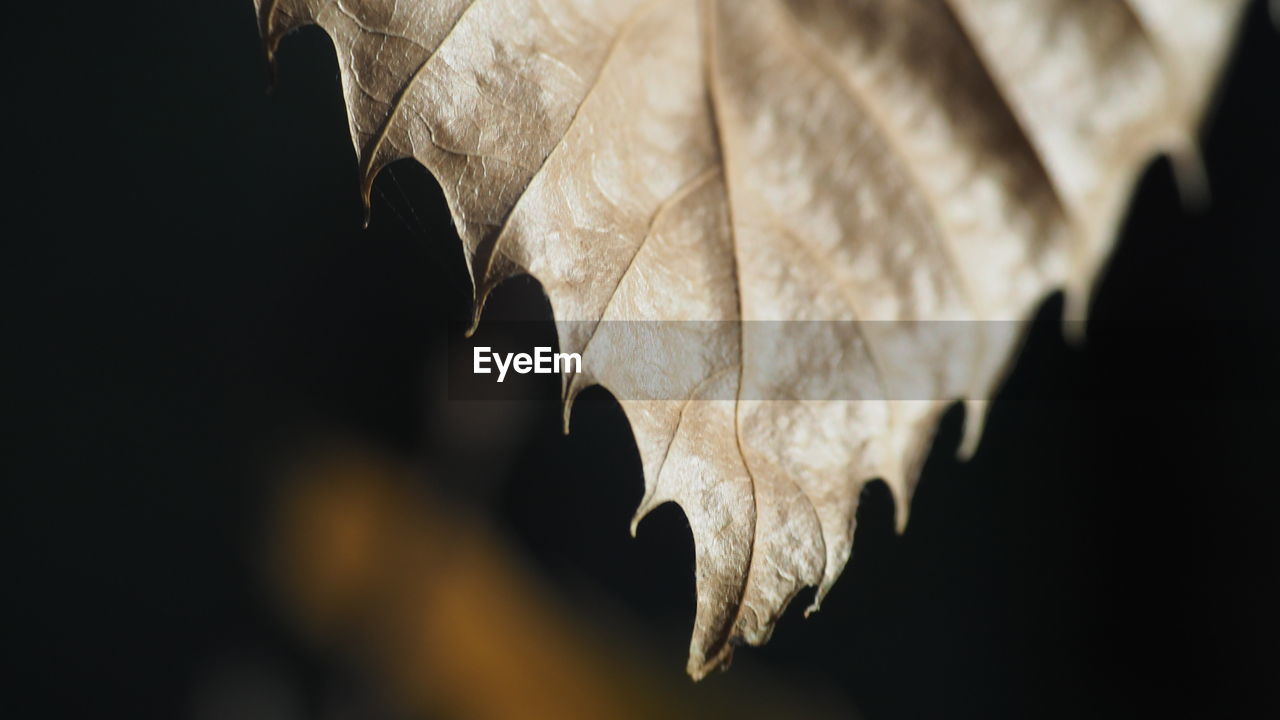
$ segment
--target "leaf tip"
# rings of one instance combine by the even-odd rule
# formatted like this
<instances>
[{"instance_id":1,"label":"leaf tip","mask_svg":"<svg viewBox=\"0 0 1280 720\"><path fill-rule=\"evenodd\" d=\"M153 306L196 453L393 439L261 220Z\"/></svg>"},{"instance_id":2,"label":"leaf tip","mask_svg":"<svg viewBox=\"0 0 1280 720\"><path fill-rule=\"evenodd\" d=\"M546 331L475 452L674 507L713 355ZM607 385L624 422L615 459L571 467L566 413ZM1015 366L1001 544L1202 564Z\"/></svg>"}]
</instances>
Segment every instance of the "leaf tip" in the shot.
<instances>
[{"instance_id":1,"label":"leaf tip","mask_svg":"<svg viewBox=\"0 0 1280 720\"><path fill-rule=\"evenodd\" d=\"M581 374L572 374L565 385L563 397L562 424L563 434L568 435L570 432L570 426L572 409L576 398L582 389Z\"/></svg>"},{"instance_id":2,"label":"leaf tip","mask_svg":"<svg viewBox=\"0 0 1280 720\"><path fill-rule=\"evenodd\" d=\"M687 666L687 672L694 682L699 682L716 670L725 671L731 666L734 646L732 641L727 641L721 649L709 658L705 657L699 650L692 649Z\"/></svg>"},{"instance_id":3,"label":"leaf tip","mask_svg":"<svg viewBox=\"0 0 1280 720\"><path fill-rule=\"evenodd\" d=\"M637 538L638 526L639 524L648 513L650 509L647 505L647 503L642 503L633 516L630 522L629 528L629 532L632 539Z\"/></svg>"},{"instance_id":4,"label":"leaf tip","mask_svg":"<svg viewBox=\"0 0 1280 720\"><path fill-rule=\"evenodd\" d=\"M1200 213L1206 210L1211 202L1210 185L1202 154L1197 144L1189 138L1182 138L1170 148L1169 156L1182 207L1187 212Z\"/></svg>"},{"instance_id":5,"label":"leaf tip","mask_svg":"<svg viewBox=\"0 0 1280 720\"><path fill-rule=\"evenodd\" d=\"M1086 337L1086 323L1089 304L1092 292L1091 280L1079 272L1064 288L1064 300L1063 311L1061 320L1063 337L1069 344L1078 346L1083 343Z\"/></svg>"},{"instance_id":6,"label":"leaf tip","mask_svg":"<svg viewBox=\"0 0 1280 720\"><path fill-rule=\"evenodd\" d=\"M264 42L264 48L266 71L266 90L268 94L273 93L276 89L278 85L278 64L274 47L269 43Z\"/></svg>"},{"instance_id":7,"label":"leaf tip","mask_svg":"<svg viewBox=\"0 0 1280 720\"><path fill-rule=\"evenodd\" d=\"M883 471L881 479L889 490L894 505L894 529L897 535L902 535L905 531L909 519L911 490L908 486L905 473L895 465ZM866 493L868 485L864 484L861 492Z\"/></svg>"},{"instance_id":8,"label":"leaf tip","mask_svg":"<svg viewBox=\"0 0 1280 720\"><path fill-rule=\"evenodd\" d=\"M987 413L990 401L966 399L964 403L965 413L961 441L956 451L956 456L959 461L966 462L972 459L978 448L982 437Z\"/></svg>"},{"instance_id":9,"label":"leaf tip","mask_svg":"<svg viewBox=\"0 0 1280 720\"><path fill-rule=\"evenodd\" d=\"M493 286L491 285L477 285L472 305L470 321L465 333L466 338L472 337L478 328L487 298Z\"/></svg>"},{"instance_id":10,"label":"leaf tip","mask_svg":"<svg viewBox=\"0 0 1280 720\"><path fill-rule=\"evenodd\" d=\"M372 210L371 205L371 196L373 179L375 173L365 169L362 175L360 191L362 206L362 228L366 230L370 227Z\"/></svg>"},{"instance_id":11,"label":"leaf tip","mask_svg":"<svg viewBox=\"0 0 1280 720\"><path fill-rule=\"evenodd\" d=\"M273 91L277 84L277 51L280 38L279 34L274 32L272 20L274 16L274 0L266 2L257 2L259 32L263 47L263 51L267 68L267 92Z\"/></svg>"},{"instance_id":12,"label":"leaf tip","mask_svg":"<svg viewBox=\"0 0 1280 720\"><path fill-rule=\"evenodd\" d=\"M825 594L825 587L816 594L813 601L805 610L803 614L804 619L808 619L813 614L820 611L822 599Z\"/></svg>"},{"instance_id":13,"label":"leaf tip","mask_svg":"<svg viewBox=\"0 0 1280 720\"><path fill-rule=\"evenodd\" d=\"M662 503L659 501L655 501L654 495L651 489L641 501L634 514L630 524L630 534L632 538L636 538L639 523L656 507Z\"/></svg>"}]
</instances>

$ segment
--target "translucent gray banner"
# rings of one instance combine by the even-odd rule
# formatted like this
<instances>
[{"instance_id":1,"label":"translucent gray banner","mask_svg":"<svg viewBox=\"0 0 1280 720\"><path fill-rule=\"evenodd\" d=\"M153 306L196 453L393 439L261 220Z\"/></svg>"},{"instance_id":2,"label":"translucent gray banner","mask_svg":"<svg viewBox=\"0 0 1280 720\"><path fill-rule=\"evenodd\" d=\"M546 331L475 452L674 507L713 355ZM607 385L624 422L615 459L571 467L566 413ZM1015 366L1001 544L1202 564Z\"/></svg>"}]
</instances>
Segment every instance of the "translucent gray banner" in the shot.
<instances>
[{"instance_id":1,"label":"translucent gray banner","mask_svg":"<svg viewBox=\"0 0 1280 720\"><path fill-rule=\"evenodd\" d=\"M511 400L528 398L531 386L545 387L546 375L561 376L564 391L570 393L593 384L604 384L618 400L840 401L990 399L1031 323L1022 321L603 321L485 322L472 338L451 327L448 388L450 400Z\"/></svg>"}]
</instances>

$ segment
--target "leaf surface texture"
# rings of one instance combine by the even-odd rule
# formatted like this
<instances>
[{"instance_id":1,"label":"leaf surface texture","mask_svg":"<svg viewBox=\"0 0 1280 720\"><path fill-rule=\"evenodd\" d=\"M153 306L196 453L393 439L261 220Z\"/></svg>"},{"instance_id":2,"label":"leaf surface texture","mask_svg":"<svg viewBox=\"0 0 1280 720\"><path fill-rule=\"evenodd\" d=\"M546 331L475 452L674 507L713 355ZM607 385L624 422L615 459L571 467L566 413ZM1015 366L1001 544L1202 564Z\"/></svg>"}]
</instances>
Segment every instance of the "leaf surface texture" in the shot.
<instances>
[{"instance_id":1,"label":"leaf surface texture","mask_svg":"<svg viewBox=\"0 0 1280 720\"><path fill-rule=\"evenodd\" d=\"M763 643L793 595L815 585L817 607L851 554L857 499L865 481L883 477L898 498L900 527L937 420L952 399L970 401L964 449L973 450L985 407L1021 337L1002 328L1027 319L1047 293L1066 288L1068 320L1080 319L1136 177L1153 155L1164 152L1193 167L1195 132L1243 4L1238 0L256 0L269 54L293 28L317 23L334 41L366 201L377 170L400 158L414 157L440 181L457 227L475 289L476 319L493 287L520 272L536 276L550 299L564 352L582 352L585 373L565 378L566 413L581 388L601 383L618 397L634 431L647 485L636 519L663 502L678 502L689 519L696 545L697 605L688 669L695 678L728 661L735 642ZM666 328L690 349L677 367L655 368L643 360L654 342L640 327ZM903 332L904 322L941 327L952 320L967 333ZM926 385L921 394L895 392L904 382Z\"/></svg>"}]
</instances>

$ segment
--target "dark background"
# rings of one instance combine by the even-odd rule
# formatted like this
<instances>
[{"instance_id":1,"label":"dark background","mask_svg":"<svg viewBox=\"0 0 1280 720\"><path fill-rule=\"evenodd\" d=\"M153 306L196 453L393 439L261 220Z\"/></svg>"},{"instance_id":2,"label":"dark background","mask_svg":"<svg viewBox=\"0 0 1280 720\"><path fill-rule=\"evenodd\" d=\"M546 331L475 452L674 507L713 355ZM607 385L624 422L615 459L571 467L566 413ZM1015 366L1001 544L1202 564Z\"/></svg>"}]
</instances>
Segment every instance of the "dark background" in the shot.
<instances>
[{"instance_id":1,"label":"dark background","mask_svg":"<svg viewBox=\"0 0 1280 720\"><path fill-rule=\"evenodd\" d=\"M330 44L314 29L284 42L276 90L269 95L251 2L32 3L5 11L6 192L0 277L4 287L3 506L4 685L0 717L187 717L193 690L209 665L244 657L287 679L309 713L345 672L298 640L261 590L257 542L274 454L308 432L337 430L402 457L427 459L446 493L486 509L565 596L584 583L620 604L654 637L673 674L681 672L693 608L692 551L684 518L670 506L657 511L634 541L625 532L643 481L623 414L602 391L592 390L576 410L573 435L560 435L555 378L502 444L508 463L470 474L480 450L462 448L429 368L466 307L465 269L439 192L418 166L401 162L376 182L372 228L362 232L354 163ZM820 614L803 622L797 601L766 648L739 651L737 664L782 671L841 689L867 717L1280 717L1280 679L1265 663L1278 652L1277 403L1280 399L1280 39L1257 1L1205 138L1213 204L1198 213L1183 210L1165 161L1148 170L1095 301L1087 343L1070 347L1056 330L1061 300L1050 298L993 413L978 457L964 465L949 459L961 426L958 410L944 421L903 538L891 532L892 502L881 483L866 491L853 559ZM535 284L518 280L498 290L492 316L550 313Z\"/></svg>"}]
</instances>

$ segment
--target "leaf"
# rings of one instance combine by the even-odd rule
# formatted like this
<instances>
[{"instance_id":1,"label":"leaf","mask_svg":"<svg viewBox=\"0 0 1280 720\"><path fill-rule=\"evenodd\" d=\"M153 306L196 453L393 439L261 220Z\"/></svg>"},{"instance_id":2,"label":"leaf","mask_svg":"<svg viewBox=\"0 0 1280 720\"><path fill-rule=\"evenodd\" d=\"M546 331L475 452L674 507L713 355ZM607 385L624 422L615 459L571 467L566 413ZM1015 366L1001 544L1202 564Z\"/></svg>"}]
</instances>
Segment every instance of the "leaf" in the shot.
<instances>
[{"instance_id":1,"label":"leaf","mask_svg":"<svg viewBox=\"0 0 1280 720\"><path fill-rule=\"evenodd\" d=\"M734 643L762 644L794 594L816 585L815 610L850 556L859 489L870 478L883 477L905 509L938 418L951 398L969 399L965 451L975 446L983 408L1018 342L1018 333L987 331L1026 319L1046 293L1065 286L1068 319L1082 319L1092 282L1107 254L1130 187L1153 154L1169 151L1182 171L1195 170L1194 134L1243 2L1233 0L256 0L269 55L286 33L307 23L323 26L336 46L365 202L378 169L413 156L439 179L462 240L475 290L475 318L495 285L520 272L537 277L551 302L564 351L584 354L584 373L565 380L566 413L582 387L599 382L615 394L632 424L647 484L636 522L659 503L675 501L689 518L696 546L697 608L688 667L695 679L728 662ZM638 351L652 345L641 325L600 321L709 321L678 368L655 374ZM964 342L900 330L917 322L971 321ZM902 373L928 386L920 397L890 392ZM666 394L645 393L657 375ZM834 383L849 395L821 396Z\"/></svg>"}]
</instances>

